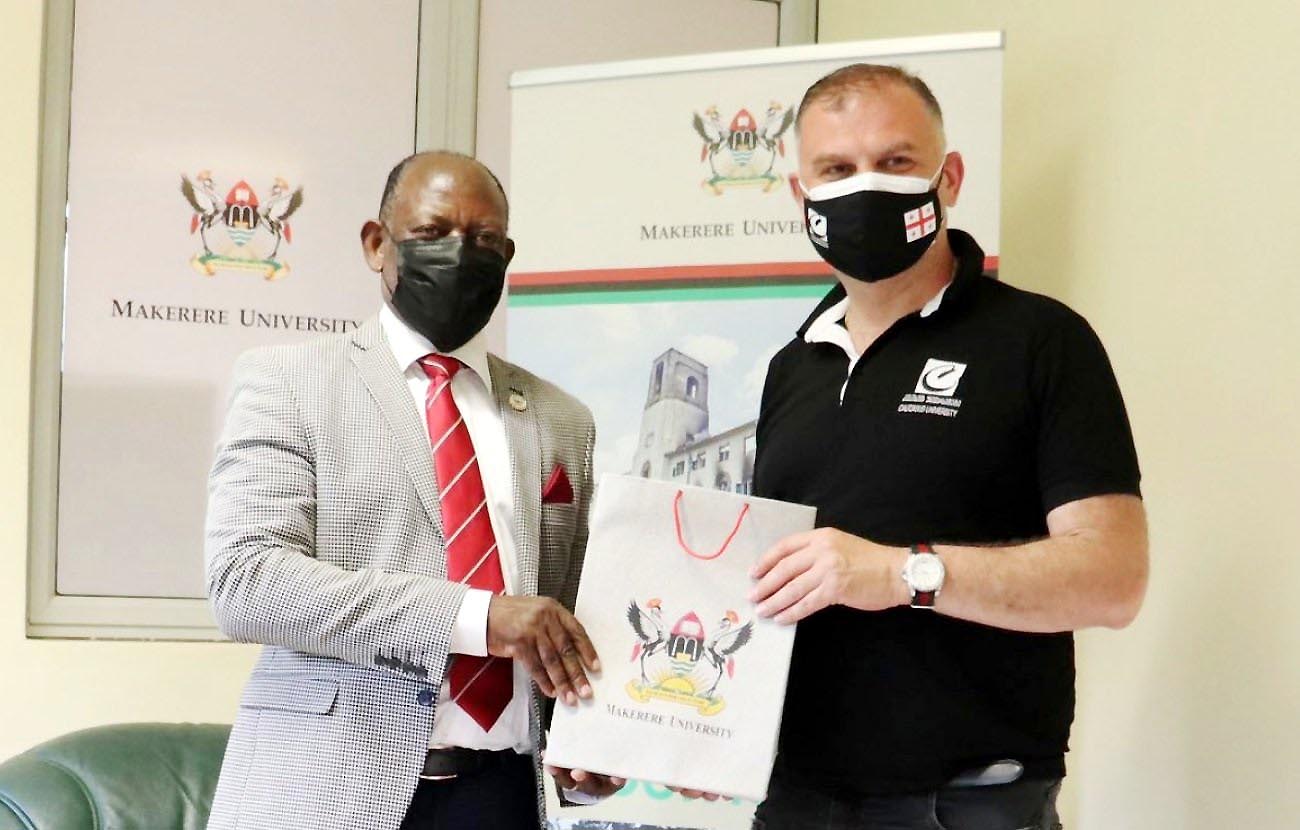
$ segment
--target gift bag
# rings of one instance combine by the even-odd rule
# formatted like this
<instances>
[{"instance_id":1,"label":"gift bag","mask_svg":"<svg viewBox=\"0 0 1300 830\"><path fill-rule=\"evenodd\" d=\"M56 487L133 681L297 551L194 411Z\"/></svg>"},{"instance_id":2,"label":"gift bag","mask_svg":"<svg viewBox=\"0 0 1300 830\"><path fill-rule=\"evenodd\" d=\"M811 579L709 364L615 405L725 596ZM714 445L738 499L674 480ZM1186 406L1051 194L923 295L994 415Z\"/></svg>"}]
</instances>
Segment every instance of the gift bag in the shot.
<instances>
[{"instance_id":1,"label":"gift bag","mask_svg":"<svg viewBox=\"0 0 1300 830\"><path fill-rule=\"evenodd\" d=\"M784 536L814 528L814 508L643 478L605 475L599 480L590 521L590 533L575 611L600 655L603 672L592 677L594 697L573 708L557 703L545 754L549 764L757 800L765 797L775 753L795 628L758 618L747 596L754 584L748 572L764 552Z\"/></svg>"}]
</instances>

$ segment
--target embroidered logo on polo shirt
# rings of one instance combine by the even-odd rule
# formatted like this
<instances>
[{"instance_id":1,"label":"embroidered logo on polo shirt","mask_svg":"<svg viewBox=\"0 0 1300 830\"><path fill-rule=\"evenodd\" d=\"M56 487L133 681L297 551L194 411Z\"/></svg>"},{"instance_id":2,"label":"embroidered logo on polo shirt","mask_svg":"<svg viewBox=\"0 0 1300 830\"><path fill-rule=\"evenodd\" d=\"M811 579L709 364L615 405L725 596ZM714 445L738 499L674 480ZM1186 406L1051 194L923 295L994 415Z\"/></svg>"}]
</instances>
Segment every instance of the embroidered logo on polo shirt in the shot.
<instances>
[{"instance_id":1,"label":"embroidered logo on polo shirt","mask_svg":"<svg viewBox=\"0 0 1300 830\"><path fill-rule=\"evenodd\" d=\"M914 392L918 394L950 396L954 395L966 368L966 364L930 358L927 362L917 382Z\"/></svg>"},{"instance_id":2,"label":"embroidered logo on polo shirt","mask_svg":"<svg viewBox=\"0 0 1300 830\"><path fill-rule=\"evenodd\" d=\"M968 364L930 358L926 363L918 379L913 393L905 394L898 408L898 413L913 413L955 417L963 402L955 395Z\"/></svg>"}]
</instances>

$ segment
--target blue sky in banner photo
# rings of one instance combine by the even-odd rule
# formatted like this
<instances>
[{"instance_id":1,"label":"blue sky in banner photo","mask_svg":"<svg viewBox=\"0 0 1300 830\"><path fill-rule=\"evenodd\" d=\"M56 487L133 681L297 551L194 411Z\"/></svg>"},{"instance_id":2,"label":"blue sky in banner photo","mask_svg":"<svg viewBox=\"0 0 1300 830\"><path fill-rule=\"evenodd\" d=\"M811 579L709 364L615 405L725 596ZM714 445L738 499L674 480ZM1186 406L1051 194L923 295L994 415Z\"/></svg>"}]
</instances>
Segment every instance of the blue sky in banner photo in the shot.
<instances>
[{"instance_id":1,"label":"blue sky in banner photo","mask_svg":"<svg viewBox=\"0 0 1300 830\"><path fill-rule=\"evenodd\" d=\"M714 435L756 418L767 365L772 355L788 341L819 300L815 297L519 306L508 309L509 359L579 397L592 411L598 428L595 473L629 473L639 434L653 360L672 347L709 366L709 432Z\"/></svg>"}]
</instances>

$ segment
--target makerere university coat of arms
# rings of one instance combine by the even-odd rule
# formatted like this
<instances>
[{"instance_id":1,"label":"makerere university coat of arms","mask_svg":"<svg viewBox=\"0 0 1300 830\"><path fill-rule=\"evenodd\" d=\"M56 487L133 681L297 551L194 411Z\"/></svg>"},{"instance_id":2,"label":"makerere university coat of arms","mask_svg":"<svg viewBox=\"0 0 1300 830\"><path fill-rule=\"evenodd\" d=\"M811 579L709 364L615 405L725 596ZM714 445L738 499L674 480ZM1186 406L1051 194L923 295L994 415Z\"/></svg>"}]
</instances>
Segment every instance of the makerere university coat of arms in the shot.
<instances>
[{"instance_id":1,"label":"makerere university coat of arms","mask_svg":"<svg viewBox=\"0 0 1300 830\"><path fill-rule=\"evenodd\" d=\"M664 620L661 599L650 599L643 608L633 598L627 610L627 618L638 639L630 659L640 662L640 679L630 681L625 688L632 699L642 703L656 699L693 707L703 716L715 715L725 707L725 701L717 692L725 672L728 678L734 677L735 661L733 655L752 639L753 622L741 623L735 611L727 611L712 634L708 634L697 614L692 611L685 614L669 630Z\"/></svg>"},{"instance_id":2,"label":"makerere university coat of arms","mask_svg":"<svg viewBox=\"0 0 1300 830\"><path fill-rule=\"evenodd\" d=\"M218 195L211 173L203 169L192 180L182 174L180 191L194 211L190 221L190 234L199 233L203 251L190 258L191 265L201 274L212 276L219 270L251 271L262 274L266 280L280 279L290 271L288 263L277 258L282 243L292 243L292 229L289 220L304 202L302 188L291 189L285 178L275 178L266 201L262 202L247 181L241 179L231 187L224 198ZM272 241L273 245L268 254L261 243ZM266 234L265 240L258 237L259 230Z\"/></svg>"},{"instance_id":3,"label":"makerere university coat of arms","mask_svg":"<svg viewBox=\"0 0 1300 830\"><path fill-rule=\"evenodd\" d=\"M719 196L724 188L757 186L767 193L782 179L772 171L778 158L785 155L784 135L793 123L795 113L789 108L773 100L766 111L763 122L759 124L748 109L740 109L732 118L729 125L724 127L716 105L709 106L702 114L694 112L692 122L695 130L702 140L700 162L708 162L711 175L701 184Z\"/></svg>"}]
</instances>

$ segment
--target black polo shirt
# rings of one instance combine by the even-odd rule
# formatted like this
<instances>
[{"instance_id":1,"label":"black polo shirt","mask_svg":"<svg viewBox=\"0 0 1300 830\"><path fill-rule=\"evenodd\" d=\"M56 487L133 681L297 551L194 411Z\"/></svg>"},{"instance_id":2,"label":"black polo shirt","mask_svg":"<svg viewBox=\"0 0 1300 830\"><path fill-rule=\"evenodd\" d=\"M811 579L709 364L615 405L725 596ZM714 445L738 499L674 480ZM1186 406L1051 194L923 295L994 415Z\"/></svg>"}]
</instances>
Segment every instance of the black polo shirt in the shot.
<instances>
[{"instance_id":1,"label":"black polo shirt","mask_svg":"<svg viewBox=\"0 0 1300 830\"><path fill-rule=\"evenodd\" d=\"M804 340L811 325L846 296L838 285L770 364L758 422L755 494L817 507L817 523L892 546L923 542L997 545L1046 536L1046 514L1061 504L1098 494L1139 494L1139 468L1124 404L1104 349L1086 321L1061 303L982 276L984 254L969 235L953 230L948 238L959 261L957 273L936 307L904 317L881 336L853 365L840 345ZM1043 635L1002 630L908 607L866 613L837 606L812 615L798 627L777 763L784 773L871 794L931 790L965 768L1007 757L1022 761L1030 778L1062 776L1074 703L1073 639L1070 633Z\"/></svg>"}]
</instances>

